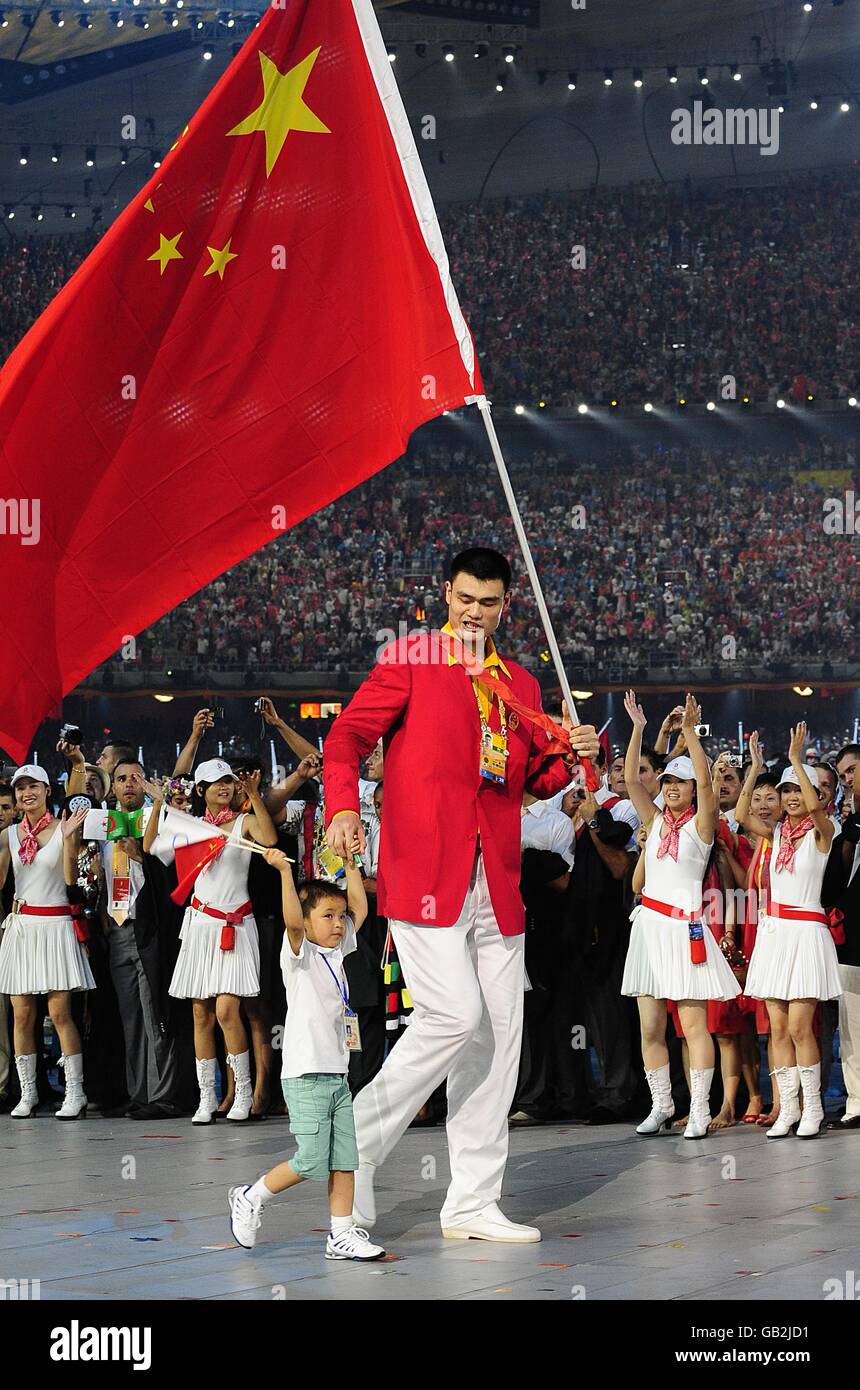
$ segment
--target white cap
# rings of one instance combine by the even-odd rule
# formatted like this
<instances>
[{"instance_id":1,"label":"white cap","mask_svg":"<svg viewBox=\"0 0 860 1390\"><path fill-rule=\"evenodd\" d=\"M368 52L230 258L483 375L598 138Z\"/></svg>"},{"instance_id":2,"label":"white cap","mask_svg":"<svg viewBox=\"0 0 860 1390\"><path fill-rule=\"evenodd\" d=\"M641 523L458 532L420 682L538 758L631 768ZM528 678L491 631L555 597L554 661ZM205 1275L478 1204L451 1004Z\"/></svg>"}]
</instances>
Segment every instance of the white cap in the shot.
<instances>
[{"instance_id":1,"label":"white cap","mask_svg":"<svg viewBox=\"0 0 860 1390\"><path fill-rule=\"evenodd\" d=\"M692 761L688 756L682 755L672 759L660 774L658 780L668 776L673 776L682 780L696 780L696 776Z\"/></svg>"},{"instance_id":2,"label":"white cap","mask_svg":"<svg viewBox=\"0 0 860 1390\"><path fill-rule=\"evenodd\" d=\"M224 760L217 757L203 762L196 769L194 775L195 783L213 783L225 777L235 777L230 765Z\"/></svg>"},{"instance_id":3,"label":"white cap","mask_svg":"<svg viewBox=\"0 0 860 1390\"><path fill-rule=\"evenodd\" d=\"M12 786L17 781L24 778L28 778L42 783L50 787L50 779L46 771L38 765L22 765L15 772L12 778Z\"/></svg>"},{"instance_id":4,"label":"white cap","mask_svg":"<svg viewBox=\"0 0 860 1390\"><path fill-rule=\"evenodd\" d=\"M799 787L799 779L797 774L793 767L788 767L781 777L777 789L778 790L785 786L790 785ZM819 774L818 769L808 764L803 764L803 769L812 785L817 791L819 787Z\"/></svg>"}]
</instances>

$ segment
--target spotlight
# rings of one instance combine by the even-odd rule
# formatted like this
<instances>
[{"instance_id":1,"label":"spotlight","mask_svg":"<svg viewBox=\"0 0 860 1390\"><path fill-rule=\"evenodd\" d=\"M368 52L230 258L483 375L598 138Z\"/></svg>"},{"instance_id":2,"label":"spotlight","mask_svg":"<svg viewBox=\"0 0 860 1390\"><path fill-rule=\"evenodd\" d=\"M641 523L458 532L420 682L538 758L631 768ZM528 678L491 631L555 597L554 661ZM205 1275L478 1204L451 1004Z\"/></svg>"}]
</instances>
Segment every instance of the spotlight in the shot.
<instances>
[{"instance_id":1,"label":"spotlight","mask_svg":"<svg viewBox=\"0 0 860 1390\"><path fill-rule=\"evenodd\" d=\"M525 408L522 404L515 406L515 413L518 415L523 415L525 412Z\"/></svg>"},{"instance_id":2,"label":"spotlight","mask_svg":"<svg viewBox=\"0 0 860 1390\"><path fill-rule=\"evenodd\" d=\"M39 221L43 220L43 213L41 207L34 205L31 208L31 216L33 220Z\"/></svg>"},{"instance_id":3,"label":"spotlight","mask_svg":"<svg viewBox=\"0 0 860 1390\"><path fill-rule=\"evenodd\" d=\"M749 405L750 401L750 399L747 395L742 398L742 403L745 405Z\"/></svg>"},{"instance_id":4,"label":"spotlight","mask_svg":"<svg viewBox=\"0 0 860 1390\"><path fill-rule=\"evenodd\" d=\"M653 406L651 402L646 402L643 407L644 411L647 413L651 413L653 410Z\"/></svg>"},{"instance_id":5,"label":"spotlight","mask_svg":"<svg viewBox=\"0 0 860 1390\"><path fill-rule=\"evenodd\" d=\"M474 59L480 59L488 55L488 45L485 43L477 43L474 48L473 53Z\"/></svg>"},{"instance_id":6,"label":"spotlight","mask_svg":"<svg viewBox=\"0 0 860 1390\"><path fill-rule=\"evenodd\" d=\"M677 84L678 80L677 66L671 65L667 67L667 73L669 82L673 84Z\"/></svg>"},{"instance_id":7,"label":"spotlight","mask_svg":"<svg viewBox=\"0 0 860 1390\"><path fill-rule=\"evenodd\" d=\"M96 152L95 147L87 147L85 153L85 161L86 167L93 167L96 159Z\"/></svg>"},{"instance_id":8,"label":"spotlight","mask_svg":"<svg viewBox=\"0 0 860 1390\"><path fill-rule=\"evenodd\" d=\"M388 59L390 63L395 63L397 56L397 50L395 45L389 45L387 52Z\"/></svg>"},{"instance_id":9,"label":"spotlight","mask_svg":"<svg viewBox=\"0 0 860 1390\"><path fill-rule=\"evenodd\" d=\"M91 29L93 27L92 22L87 15L82 13L78 17L78 22L80 27L87 30Z\"/></svg>"},{"instance_id":10,"label":"spotlight","mask_svg":"<svg viewBox=\"0 0 860 1390\"><path fill-rule=\"evenodd\" d=\"M516 53L516 47L513 45L503 45L502 52L505 62L511 64L515 61Z\"/></svg>"},{"instance_id":11,"label":"spotlight","mask_svg":"<svg viewBox=\"0 0 860 1390\"><path fill-rule=\"evenodd\" d=\"M6 16L4 11L0 10L0 27L8 27L9 20ZM9 216L14 216L14 213L10 213Z\"/></svg>"},{"instance_id":12,"label":"spotlight","mask_svg":"<svg viewBox=\"0 0 860 1390\"><path fill-rule=\"evenodd\" d=\"M138 15L135 19L135 23L136 27L146 30L149 28L149 22L146 15Z\"/></svg>"},{"instance_id":13,"label":"spotlight","mask_svg":"<svg viewBox=\"0 0 860 1390\"><path fill-rule=\"evenodd\" d=\"M121 15L112 13L110 18L115 27L119 28L124 26L124 20Z\"/></svg>"},{"instance_id":14,"label":"spotlight","mask_svg":"<svg viewBox=\"0 0 860 1390\"><path fill-rule=\"evenodd\" d=\"M152 167L157 170L161 165L161 151L151 151L152 163Z\"/></svg>"},{"instance_id":15,"label":"spotlight","mask_svg":"<svg viewBox=\"0 0 860 1390\"><path fill-rule=\"evenodd\" d=\"M733 81L741 81L742 75L739 64L736 62L732 64L731 74Z\"/></svg>"},{"instance_id":16,"label":"spotlight","mask_svg":"<svg viewBox=\"0 0 860 1390\"><path fill-rule=\"evenodd\" d=\"M203 51L202 56L203 60L211 60L213 55L211 51L207 49Z\"/></svg>"},{"instance_id":17,"label":"spotlight","mask_svg":"<svg viewBox=\"0 0 860 1390\"><path fill-rule=\"evenodd\" d=\"M713 411L716 407L714 401L708 401L706 407L708 411Z\"/></svg>"},{"instance_id":18,"label":"spotlight","mask_svg":"<svg viewBox=\"0 0 860 1390\"><path fill-rule=\"evenodd\" d=\"M809 101L809 108L814 111L819 109L819 101L816 97Z\"/></svg>"},{"instance_id":19,"label":"spotlight","mask_svg":"<svg viewBox=\"0 0 860 1390\"><path fill-rule=\"evenodd\" d=\"M52 148L51 163L58 163L62 153L62 146L56 142Z\"/></svg>"},{"instance_id":20,"label":"spotlight","mask_svg":"<svg viewBox=\"0 0 860 1390\"><path fill-rule=\"evenodd\" d=\"M848 398L848 405L851 407L856 407L858 402L856 396L852 396Z\"/></svg>"},{"instance_id":21,"label":"spotlight","mask_svg":"<svg viewBox=\"0 0 860 1390\"><path fill-rule=\"evenodd\" d=\"M613 69L609 68L604 68L604 85L608 87L612 85L613 79Z\"/></svg>"},{"instance_id":22,"label":"spotlight","mask_svg":"<svg viewBox=\"0 0 860 1390\"><path fill-rule=\"evenodd\" d=\"M121 166L127 165L128 159L127 153L124 149L120 151L119 161Z\"/></svg>"},{"instance_id":23,"label":"spotlight","mask_svg":"<svg viewBox=\"0 0 860 1390\"><path fill-rule=\"evenodd\" d=\"M679 407L685 407L686 405L686 399L684 398L679 398L678 403Z\"/></svg>"},{"instance_id":24,"label":"spotlight","mask_svg":"<svg viewBox=\"0 0 860 1390\"><path fill-rule=\"evenodd\" d=\"M643 80L642 69L638 68L633 68L633 85L637 88L641 88L643 84Z\"/></svg>"},{"instance_id":25,"label":"spotlight","mask_svg":"<svg viewBox=\"0 0 860 1390\"><path fill-rule=\"evenodd\" d=\"M618 407L618 403L617 399L612 399L610 402L610 407L612 408L616 408Z\"/></svg>"},{"instance_id":26,"label":"spotlight","mask_svg":"<svg viewBox=\"0 0 860 1390\"><path fill-rule=\"evenodd\" d=\"M846 113L851 110L849 101L843 100L840 104L839 108L841 112Z\"/></svg>"},{"instance_id":27,"label":"spotlight","mask_svg":"<svg viewBox=\"0 0 860 1390\"><path fill-rule=\"evenodd\" d=\"M52 21L58 28L64 26L65 21L60 11L54 10L49 14Z\"/></svg>"},{"instance_id":28,"label":"spotlight","mask_svg":"<svg viewBox=\"0 0 860 1390\"><path fill-rule=\"evenodd\" d=\"M15 215L14 208L10 205L7 204L4 210L6 218L10 220L14 219Z\"/></svg>"},{"instance_id":29,"label":"spotlight","mask_svg":"<svg viewBox=\"0 0 860 1390\"><path fill-rule=\"evenodd\" d=\"M495 87L496 91L500 93L504 92L507 80L507 75L503 73L497 74Z\"/></svg>"},{"instance_id":30,"label":"spotlight","mask_svg":"<svg viewBox=\"0 0 860 1390\"><path fill-rule=\"evenodd\" d=\"M76 219L76 211L70 206L66 206L64 212L66 219Z\"/></svg>"},{"instance_id":31,"label":"spotlight","mask_svg":"<svg viewBox=\"0 0 860 1390\"><path fill-rule=\"evenodd\" d=\"M537 403L541 409L546 407L546 403L545 400L541 400Z\"/></svg>"},{"instance_id":32,"label":"spotlight","mask_svg":"<svg viewBox=\"0 0 860 1390\"><path fill-rule=\"evenodd\" d=\"M781 398L776 400L776 407L779 409L785 409L785 400Z\"/></svg>"},{"instance_id":33,"label":"spotlight","mask_svg":"<svg viewBox=\"0 0 860 1390\"><path fill-rule=\"evenodd\" d=\"M455 52L451 45L445 45L442 50L445 62L454 62Z\"/></svg>"},{"instance_id":34,"label":"spotlight","mask_svg":"<svg viewBox=\"0 0 860 1390\"><path fill-rule=\"evenodd\" d=\"M571 70L568 74L568 83L567 81L568 90L572 91L576 89L577 81L577 73Z\"/></svg>"},{"instance_id":35,"label":"spotlight","mask_svg":"<svg viewBox=\"0 0 860 1390\"><path fill-rule=\"evenodd\" d=\"M815 399L812 393L806 395L807 402L811 402Z\"/></svg>"},{"instance_id":36,"label":"spotlight","mask_svg":"<svg viewBox=\"0 0 860 1390\"><path fill-rule=\"evenodd\" d=\"M699 67L697 70L697 74L701 85L707 85L709 81L708 73L706 67Z\"/></svg>"},{"instance_id":37,"label":"spotlight","mask_svg":"<svg viewBox=\"0 0 860 1390\"><path fill-rule=\"evenodd\" d=\"M810 0L806 0L802 7L804 12L808 13L812 11L813 6Z\"/></svg>"},{"instance_id":38,"label":"spotlight","mask_svg":"<svg viewBox=\"0 0 860 1390\"><path fill-rule=\"evenodd\" d=\"M419 42L415 44L415 53L417 57L424 58L426 54L427 44L423 42Z\"/></svg>"},{"instance_id":39,"label":"spotlight","mask_svg":"<svg viewBox=\"0 0 860 1390\"><path fill-rule=\"evenodd\" d=\"M27 165L29 160L30 146L28 145L23 145L20 147L19 160L19 164L23 166Z\"/></svg>"},{"instance_id":40,"label":"spotlight","mask_svg":"<svg viewBox=\"0 0 860 1390\"><path fill-rule=\"evenodd\" d=\"M577 408L579 414L584 415L588 413L589 409L588 405L584 403L580 403Z\"/></svg>"}]
</instances>

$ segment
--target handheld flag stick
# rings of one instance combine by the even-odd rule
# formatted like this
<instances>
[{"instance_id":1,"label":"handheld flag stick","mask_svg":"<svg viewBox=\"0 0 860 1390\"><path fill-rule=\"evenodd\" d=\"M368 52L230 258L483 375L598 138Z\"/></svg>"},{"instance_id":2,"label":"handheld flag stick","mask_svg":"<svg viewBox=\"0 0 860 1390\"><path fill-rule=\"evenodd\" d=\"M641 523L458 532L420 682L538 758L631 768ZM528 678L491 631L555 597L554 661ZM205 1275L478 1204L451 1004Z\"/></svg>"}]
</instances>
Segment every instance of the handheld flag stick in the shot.
<instances>
[{"instance_id":1,"label":"handheld flag stick","mask_svg":"<svg viewBox=\"0 0 860 1390\"><path fill-rule=\"evenodd\" d=\"M549 613L523 524L521 516L491 415L491 404L485 395L466 396L466 404L476 404L481 413L514 526L521 549L561 689L569 715L574 725L579 723L576 709Z\"/></svg>"}]
</instances>

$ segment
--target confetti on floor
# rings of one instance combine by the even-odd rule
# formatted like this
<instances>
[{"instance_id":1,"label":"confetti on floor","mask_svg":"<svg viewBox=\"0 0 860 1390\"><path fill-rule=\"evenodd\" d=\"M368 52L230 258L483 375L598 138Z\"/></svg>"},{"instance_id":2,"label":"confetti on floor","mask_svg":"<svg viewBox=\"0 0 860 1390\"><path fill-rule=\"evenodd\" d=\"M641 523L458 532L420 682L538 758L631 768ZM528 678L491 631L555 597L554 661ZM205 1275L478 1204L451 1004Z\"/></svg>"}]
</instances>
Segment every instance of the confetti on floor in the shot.
<instances>
[{"instance_id":1,"label":"confetti on floor","mask_svg":"<svg viewBox=\"0 0 860 1390\"><path fill-rule=\"evenodd\" d=\"M240 1248L236 1242L231 1243L207 1245L199 1248L202 1250L207 1251L216 1251Z\"/></svg>"},{"instance_id":2,"label":"confetti on floor","mask_svg":"<svg viewBox=\"0 0 860 1390\"><path fill-rule=\"evenodd\" d=\"M160 1241L161 1238L148 1236L132 1236L128 1239L138 1242L155 1242Z\"/></svg>"},{"instance_id":3,"label":"confetti on floor","mask_svg":"<svg viewBox=\"0 0 860 1390\"><path fill-rule=\"evenodd\" d=\"M815 1205L811 1207L811 1210L816 1211L830 1211L833 1209L828 1205Z\"/></svg>"}]
</instances>

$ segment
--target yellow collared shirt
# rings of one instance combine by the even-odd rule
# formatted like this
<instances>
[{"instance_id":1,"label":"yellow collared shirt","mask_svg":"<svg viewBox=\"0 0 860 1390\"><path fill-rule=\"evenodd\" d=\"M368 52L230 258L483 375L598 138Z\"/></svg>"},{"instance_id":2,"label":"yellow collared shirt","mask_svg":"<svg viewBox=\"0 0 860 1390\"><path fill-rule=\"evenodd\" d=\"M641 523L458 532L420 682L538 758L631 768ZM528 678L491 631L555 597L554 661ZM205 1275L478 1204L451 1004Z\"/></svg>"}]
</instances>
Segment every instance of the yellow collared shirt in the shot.
<instances>
[{"instance_id":1,"label":"yellow collared shirt","mask_svg":"<svg viewBox=\"0 0 860 1390\"><path fill-rule=\"evenodd\" d=\"M486 642L486 651L483 664L486 668L498 667L510 681L511 673L498 653L492 638L488 638ZM483 684L478 682L473 677L473 683L484 720L489 724L490 712L492 707L493 697ZM449 621L441 629L441 633L457 637ZM449 667L460 660L454 652L449 652L448 657Z\"/></svg>"}]
</instances>

